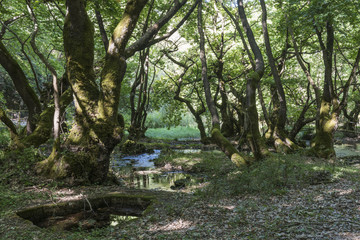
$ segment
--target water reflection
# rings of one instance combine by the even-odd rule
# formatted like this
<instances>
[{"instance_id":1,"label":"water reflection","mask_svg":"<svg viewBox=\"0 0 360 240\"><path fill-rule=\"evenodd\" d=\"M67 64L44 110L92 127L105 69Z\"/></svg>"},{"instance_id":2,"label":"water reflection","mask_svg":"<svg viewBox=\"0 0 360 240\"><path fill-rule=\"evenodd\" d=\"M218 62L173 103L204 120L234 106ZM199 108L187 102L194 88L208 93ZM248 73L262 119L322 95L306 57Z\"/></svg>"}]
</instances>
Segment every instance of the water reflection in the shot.
<instances>
[{"instance_id":1,"label":"water reflection","mask_svg":"<svg viewBox=\"0 0 360 240\"><path fill-rule=\"evenodd\" d=\"M188 184L186 185L190 185L198 182L200 180L189 174L182 172L178 171L176 172L168 172L160 173L138 174L136 172L129 177L124 179L126 183L130 185L130 187L132 187L140 189L157 189L168 190L173 186L175 185L175 182L184 179L188 179Z\"/></svg>"},{"instance_id":2,"label":"water reflection","mask_svg":"<svg viewBox=\"0 0 360 240\"><path fill-rule=\"evenodd\" d=\"M193 176L190 174L181 171L161 172L155 171L154 172L155 168L153 160L157 159L159 157L161 150L154 150L154 153L146 153L137 155L122 157L120 153L115 152L112 156L112 169L120 175L125 184L132 188L145 189L152 189L171 190L171 188L176 189L176 185L179 185L179 182L175 183L177 181L185 181L187 186L202 181L202 178ZM200 149L178 149L174 151L187 154L194 153L200 153L203 151ZM140 171L145 169L145 171Z\"/></svg>"},{"instance_id":3,"label":"water reflection","mask_svg":"<svg viewBox=\"0 0 360 240\"><path fill-rule=\"evenodd\" d=\"M121 157L121 153L114 153L112 157L112 162L114 167L120 167L131 166L136 168L137 167L153 168L155 167L153 161L155 159L159 157L161 150L154 150L154 152L152 153L146 153L137 155Z\"/></svg>"}]
</instances>

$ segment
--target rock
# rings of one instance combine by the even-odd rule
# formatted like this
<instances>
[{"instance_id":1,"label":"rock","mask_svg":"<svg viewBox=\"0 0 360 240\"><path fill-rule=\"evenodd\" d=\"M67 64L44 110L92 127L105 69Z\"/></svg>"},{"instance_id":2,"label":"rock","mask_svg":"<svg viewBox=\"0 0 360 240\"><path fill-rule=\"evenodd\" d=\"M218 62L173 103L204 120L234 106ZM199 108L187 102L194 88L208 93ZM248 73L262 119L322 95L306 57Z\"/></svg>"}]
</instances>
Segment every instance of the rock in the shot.
<instances>
[{"instance_id":1,"label":"rock","mask_svg":"<svg viewBox=\"0 0 360 240\"><path fill-rule=\"evenodd\" d=\"M122 145L121 150L123 154L134 155L148 152L148 151L144 145L131 140L128 140Z\"/></svg>"},{"instance_id":2,"label":"rock","mask_svg":"<svg viewBox=\"0 0 360 240\"><path fill-rule=\"evenodd\" d=\"M190 177L186 177L185 179L181 179L174 181L174 185L170 187L171 189L175 190L185 188L186 186L190 181Z\"/></svg>"}]
</instances>

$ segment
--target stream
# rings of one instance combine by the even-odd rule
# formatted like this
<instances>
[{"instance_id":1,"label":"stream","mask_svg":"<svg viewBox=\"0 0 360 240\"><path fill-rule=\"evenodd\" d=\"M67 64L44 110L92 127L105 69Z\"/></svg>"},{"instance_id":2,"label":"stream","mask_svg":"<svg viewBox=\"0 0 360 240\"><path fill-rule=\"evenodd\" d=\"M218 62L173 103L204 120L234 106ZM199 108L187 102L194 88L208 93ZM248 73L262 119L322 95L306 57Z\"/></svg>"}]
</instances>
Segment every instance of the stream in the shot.
<instances>
[{"instance_id":1,"label":"stream","mask_svg":"<svg viewBox=\"0 0 360 240\"><path fill-rule=\"evenodd\" d=\"M111 167L115 173L119 173L125 184L133 188L142 189L149 189L174 190L181 189L181 185L179 188L179 182L186 182L186 185L190 185L203 180L204 179L182 171L175 171L161 172L157 171L153 161L160 156L161 150L154 150L154 152L128 156L122 156L120 152L114 152L112 155ZM338 159L347 159L360 161L359 157L360 155L360 143L354 143L350 144L339 144L335 145L335 151ZM178 149L174 151L185 153L183 154L194 153L199 153L204 150L198 149Z\"/></svg>"},{"instance_id":2,"label":"stream","mask_svg":"<svg viewBox=\"0 0 360 240\"><path fill-rule=\"evenodd\" d=\"M157 170L153 161L159 157L161 150L154 150L154 153L147 153L136 155L122 156L120 152L116 152L112 154L111 164L112 170L120 175L123 182L128 186L132 188L143 189L155 189L172 191L177 190L189 185L199 182L198 178L192 174L181 171L173 171L161 172ZM185 153L197 153L202 151L199 149L181 149L176 151Z\"/></svg>"}]
</instances>

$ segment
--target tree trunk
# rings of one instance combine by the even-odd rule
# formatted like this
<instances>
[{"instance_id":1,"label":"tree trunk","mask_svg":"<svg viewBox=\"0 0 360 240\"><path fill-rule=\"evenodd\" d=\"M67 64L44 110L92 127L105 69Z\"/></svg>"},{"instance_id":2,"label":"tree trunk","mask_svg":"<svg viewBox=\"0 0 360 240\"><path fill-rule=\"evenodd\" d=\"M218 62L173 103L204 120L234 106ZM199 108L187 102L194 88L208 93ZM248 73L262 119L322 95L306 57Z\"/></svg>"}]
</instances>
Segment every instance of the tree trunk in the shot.
<instances>
[{"instance_id":1,"label":"tree trunk","mask_svg":"<svg viewBox=\"0 0 360 240\"><path fill-rule=\"evenodd\" d=\"M10 136L12 141L11 145L19 145L19 139L16 127L13 123L7 116L5 111L0 107L0 121L2 121L7 127L10 131Z\"/></svg>"},{"instance_id":2,"label":"tree trunk","mask_svg":"<svg viewBox=\"0 0 360 240\"><path fill-rule=\"evenodd\" d=\"M86 12L84 1L78 0L67 1L67 13L64 25L64 46L66 55L68 79L73 90L76 114L75 122L65 143L66 152L53 154L38 165L39 172L44 173L53 178L63 178L74 177L79 181L102 182L106 180L109 166L110 156L113 149L120 141L124 130L119 126L117 113L121 82L126 71L125 47L134 29L141 11L146 4L147 0L130 1L127 5L121 21L116 28L109 44L104 67L101 76L101 93L98 89L93 71L94 44L92 24Z\"/></svg>"},{"instance_id":3,"label":"tree trunk","mask_svg":"<svg viewBox=\"0 0 360 240\"><path fill-rule=\"evenodd\" d=\"M323 59L325 68L324 83L323 92L320 109L320 113L318 115L318 123L316 127L316 134L311 144L312 150L317 156L328 159L332 157L335 157L335 153L333 139L333 135L337 127L338 119L338 114L331 110L333 104L337 102L337 98L334 92L332 80L332 64L334 36L334 32L331 20L328 20L326 24L327 39L326 46L323 42L321 34L315 26L318 37L319 42L322 49L323 55Z\"/></svg>"},{"instance_id":4,"label":"tree trunk","mask_svg":"<svg viewBox=\"0 0 360 240\"><path fill-rule=\"evenodd\" d=\"M205 50L205 39L203 30L202 19L202 2L200 2L198 8L198 30L200 37L200 49L201 71L201 76L203 83L206 100L207 105L211 115L212 123L212 128L211 135L212 139L219 147L231 160L235 164L239 167L245 166L249 163L249 159L239 153L236 149L222 134L220 130L220 121L219 117L213 98L211 94L210 85L207 74L207 66Z\"/></svg>"},{"instance_id":5,"label":"tree trunk","mask_svg":"<svg viewBox=\"0 0 360 240\"><path fill-rule=\"evenodd\" d=\"M53 137L54 141L53 146L53 152L60 151L60 117L61 113L60 98L60 93L59 86L58 75L54 66L50 64L47 58L41 53L36 44L36 36L39 30L38 23L37 19L32 8L30 1L27 2L28 11L33 21L34 25L34 30L32 34L30 43L34 52L40 59L51 73L52 74L53 96L54 105L53 128Z\"/></svg>"},{"instance_id":6,"label":"tree trunk","mask_svg":"<svg viewBox=\"0 0 360 240\"><path fill-rule=\"evenodd\" d=\"M200 133L200 141L204 144L208 144L209 140L206 134L205 127L202 120L201 115L206 112L205 106L202 99L196 86L196 84L194 84L193 88L194 88L197 94L197 95L201 102L201 106L196 109L193 105L191 100L189 99L185 99L184 97L180 96L181 90L183 83L183 77L184 77L186 73L192 65L187 65L177 60L171 56L168 52L164 52L165 55L174 63L185 70L181 73L176 84L177 88L175 92L174 100L176 100L182 103L185 103L187 107L194 117L197 124L198 129Z\"/></svg>"},{"instance_id":7,"label":"tree trunk","mask_svg":"<svg viewBox=\"0 0 360 240\"><path fill-rule=\"evenodd\" d=\"M360 101L356 99L354 108L352 109L350 113L349 114L344 106L343 112L345 117L346 117L347 122L346 120L345 127L346 131L345 135L349 137L356 137L357 135L356 130L356 126L359 120L360 110Z\"/></svg>"},{"instance_id":8,"label":"tree trunk","mask_svg":"<svg viewBox=\"0 0 360 240\"><path fill-rule=\"evenodd\" d=\"M95 12L97 21L101 36L102 40L105 49L105 53L107 51L109 44L109 42L106 31L105 30L102 17L100 10L100 7L98 3L95 3Z\"/></svg>"},{"instance_id":9,"label":"tree trunk","mask_svg":"<svg viewBox=\"0 0 360 240\"><path fill-rule=\"evenodd\" d=\"M273 107L272 116L270 117L269 128L265 138L269 139L272 142L278 152L286 152L294 150L298 148L294 142L288 138L285 130L285 126L287 118L287 109L285 93L283 87L278 69L276 65L274 57L273 57L267 25L267 13L266 6L264 0L260 0L262 11L262 26L266 51L272 75L274 79L274 86L271 86L271 90L273 97ZM286 39L285 44L285 48L283 52L284 55L282 64L285 64L286 51L288 44ZM280 70L284 67L281 65Z\"/></svg>"},{"instance_id":10,"label":"tree trunk","mask_svg":"<svg viewBox=\"0 0 360 240\"><path fill-rule=\"evenodd\" d=\"M249 145L256 159L260 159L264 157L263 156L268 154L268 151L262 138L261 137L259 130L258 114L256 106L256 90L262 77L264 73L264 64L263 57L259 48L257 44L254 36L247 19L244 9L242 0L238 0L238 9L239 15L241 19L243 27L247 36L248 41L252 51L255 57L255 66L254 71L247 76L246 91L246 106L245 125L246 137Z\"/></svg>"},{"instance_id":11,"label":"tree trunk","mask_svg":"<svg viewBox=\"0 0 360 240\"><path fill-rule=\"evenodd\" d=\"M37 119L41 111L41 107L40 102L35 92L30 86L28 81L24 73L19 65L16 61L7 50L2 42L0 40L0 63L8 73L12 80L17 91L21 97L27 108L29 112L27 128L27 133L30 134L35 129L36 125L38 119Z\"/></svg>"},{"instance_id":12,"label":"tree trunk","mask_svg":"<svg viewBox=\"0 0 360 240\"><path fill-rule=\"evenodd\" d=\"M146 119L147 113L147 108L146 108L149 99L148 96L148 92L151 89L148 87L149 77L149 57L150 49L148 48L140 52L139 63L139 71L133 84L130 95L131 115L131 119L130 128L128 129L129 133L129 139L137 141L140 138L145 136L146 129L143 123Z\"/></svg>"}]
</instances>

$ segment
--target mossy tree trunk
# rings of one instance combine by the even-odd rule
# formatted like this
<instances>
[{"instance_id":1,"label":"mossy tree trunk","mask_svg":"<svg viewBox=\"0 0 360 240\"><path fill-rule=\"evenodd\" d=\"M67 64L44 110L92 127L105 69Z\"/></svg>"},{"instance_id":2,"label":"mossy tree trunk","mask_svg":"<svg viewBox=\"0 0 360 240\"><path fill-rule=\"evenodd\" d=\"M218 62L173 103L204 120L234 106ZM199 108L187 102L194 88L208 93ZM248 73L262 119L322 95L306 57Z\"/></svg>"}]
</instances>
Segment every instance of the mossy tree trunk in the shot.
<instances>
[{"instance_id":1,"label":"mossy tree trunk","mask_svg":"<svg viewBox=\"0 0 360 240\"><path fill-rule=\"evenodd\" d=\"M53 124L52 124L54 113L54 106L50 105L46 106L41 112L41 107L39 99L30 85L21 67L7 50L4 45L0 41L0 63L8 73L14 83L16 89L22 99L27 106L29 113L28 122L26 128L26 134L18 133L18 141L14 142L13 147L20 147L20 148L32 146L38 147L40 145L46 142L52 135ZM72 100L71 95L71 88L62 95L59 101L62 112Z\"/></svg>"},{"instance_id":2,"label":"mossy tree trunk","mask_svg":"<svg viewBox=\"0 0 360 240\"><path fill-rule=\"evenodd\" d=\"M281 59L281 63L277 66L272 52L268 30L267 25L267 12L265 2L264 0L260 0L261 7L262 11L262 26L265 46L266 48L266 53L271 70L272 75L274 80L273 86L271 86L271 90L273 102L273 109L268 126L269 128L267 134L265 135L268 140L270 140L275 147L278 152L286 152L294 150L298 148L294 142L288 138L285 128L287 117L287 109L286 98L283 86L280 75L283 68L285 64L286 55L288 46L288 41L286 37L285 46Z\"/></svg>"},{"instance_id":3,"label":"mossy tree trunk","mask_svg":"<svg viewBox=\"0 0 360 240\"><path fill-rule=\"evenodd\" d=\"M128 2L122 19L116 28L110 41L103 70L101 76L101 93L95 82L95 76L93 70L94 48L94 30L85 8L85 2L80 0L66 1L67 11L64 26L64 45L66 56L68 79L72 88L76 114L75 122L65 143L66 152L54 154L42 162L38 166L39 171L44 173L53 178L59 178L72 177L86 181L95 182L103 182L107 176L109 165L109 158L113 149L121 140L123 129L119 126L117 109L118 107L121 82L126 71L125 47L134 29L139 16L147 1L143 0Z\"/></svg>"},{"instance_id":4,"label":"mossy tree trunk","mask_svg":"<svg viewBox=\"0 0 360 240\"><path fill-rule=\"evenodd\" d=\"M51 73L52 77L53 95L54 106L53 125L53 137L54 141L53 146L53 151L55 152L60 151L60 123L61 113L60 96L61 94L59 88L59 81L57 72L55 68L48 60L40 51L37 46L36 41L36 36L39 31L39 26L38 21L34 12L30 1L26 1L28 11L34 24L34 30L32 34L30 43L33 50L46 67Z\"/></svg>"},{"instance_id":5,"label":"mossy tree trunk","mask_svg":"<svg viewBox=\"0 0 360 240\"><path fill-rule=\"evenodd\" d=\"M29 135L21 139L21 143L26 147L32 146L37 147L46 142L51 137L53 128L53 119L55 111L54 106L50 105L42 111L38 119L38 121L36 127L33 132ZM66 107L72 102L72 91L70 88L63 92L60 98L59 104L60 106L60 112L64 112Z\"/></svg>"},{"instance_id":6,"label":"mossy tree trunk","mask_svg":"<svg viewBox=\"0 0 360 240\"><path fill-rule=\"evenodd\" d=\"M226 54L229 49L226 49L226 44L224 36L225 36L225 19L222 14L218 9L216 4L214 2L214 7L219 17L220 25L220 42L211 43L208 38L209 45L211 46L210 48L216 57L216 61L214 65L214 71L216 76L218 80L218 88L215 97L214 101L219 110L221 117L221 133L226 137L232 137L236 135L236 133L234 130L234 123L231 118L230 114L228 96L226 91L225 80L223 75L224 67L224 58ZM217 99L220 92L221 104L217 103Z\"/></svg>"},{"instance_id":7,"label":"mossy tree trunk","mask_svg":"<svg viewBox=\"0 0 360 240\"><path fill-rule=\"evenodd\" d=\"M207 74L207 64L205 50L205 40L203 27L202 16L202 1L198 7L198 31L200 38L200 49L201 71L201 76L203 84L206 100L207 105L211 115L212 124L211 137L214 143L218 145L218 146L231 160L235 164L239 167L245 166L249 163L249 159L243 155L233 146L229 140L224 137L220 130L220 121L216 106L210 90L210 85Z\"/></svg>"},{"instance_id":8,"label":"mossy tree trunk","mask_svg":"<svg viewBox=\"0 0 360 240\"><path fill-rule=\"evenodd\" d=\"M134 30L140 14L148 0L132 0L127 2L122 18L113 33L106 54L104 67L101 73L100 87L96 84L93 70L94 50L94 29L86 11L86 1L80 0L66 0L67 13L65 18L63 35L68 79L72 89L75 106L75 122L63 147L66 151L56 153L38 164L38 171L52 178L73 178L78 181L97 182L106 181L109 168L110 155L113 149L121 140L123 132L122 116L118 116L118 110L121 85L126 69L126 59L132 56L139 51L171 36L172 32L160 39L154 39L159 31L177 12L187 1L177 1L166 14L161 17L158 22L149 27L145 33L129 47L126 46ZM177 30L186 20L186 17L176 26Z\"/></svg>"},{"instance_id":9,"label":"mossy tree trunk","mask_svg":"<svg viewBox=\"0 0 360 240\"><path fill-rule=\"evenodd\" d=\"M311 144L312 150L318 157L327 158L327 159L335 156L335 153L333 141L333 135L337 127L338 119L338 114L334 112L332 108L337 101L337 97L334 92L332 78L333 53L334 35L334 30L332 24L332 20L328 19L326 23L326 31L327 35L326 46L322 38L322 34L315 25L315 28L322 51L325 70L324 80L323 93L321 101L320 111L318 115L318 123L316 127L316 134Z\"/></svg>"},{"instance_id":10,"label":"mossy tree trunk","mask_svg":"<svg viewBox=\"0 0 360 240\"><path fill-rule=\"evenodd\" d=\"M254 71L247 76L246 82L246 104L245 125L246 137L249 145L256 159L261 159L263 156L268 154L268 151L262 138L259 131L259 123L258 114L256 106L256 90L264 73L264 63L262 54L257 44L254 36L250 26L247 19L244 9L244 5L242 0L238 0L238 10L240 18L248 40L250 47L254 55L255 59L253 66ZM252 58L249 59L252 61Z\"/></svg>"},{"instance_id":11,"label":"mossy tree trunk","mask_svg":"<svg viewBox=\"0 0 360 240\"><path fill-rule=\"evenodd\" d=\"M219 107L221 115L222 123L221 127L221 131L225 137L234 137L236 134L234 127L234 122L231 116L230 110L228 105L229 101L227 95L225 87L225 84L223 80L220 80L219 84L221 100L221 103Z\"/></svg>"},{"instance_id":12,"label":"mossy tree trunk","mask_svg":"<svg viewBox=\"0 0 360 240\"><path fill-rule=\"evenodd\" d=\"M332 55L333 43L334 39L332 22L328 21L326 26L327 32L327 45L322 44L321 35L317 30L318 37L323 50L323 55L325 66L325 77L324 90L319 117L319 123L316 129L316 135L311 144L313 152L319 157L328 159L335 156L333 136L338 126L338 119L340 114L346 105L349 89L357 74L360 60L360 47L357 51L357 55L348 79L341 89L342 98L340 102L339 98L339 94L336 94L331 82L330 82L332 70L332 57L330 60L330 55Z\"/></svg>"}]
</instances>

